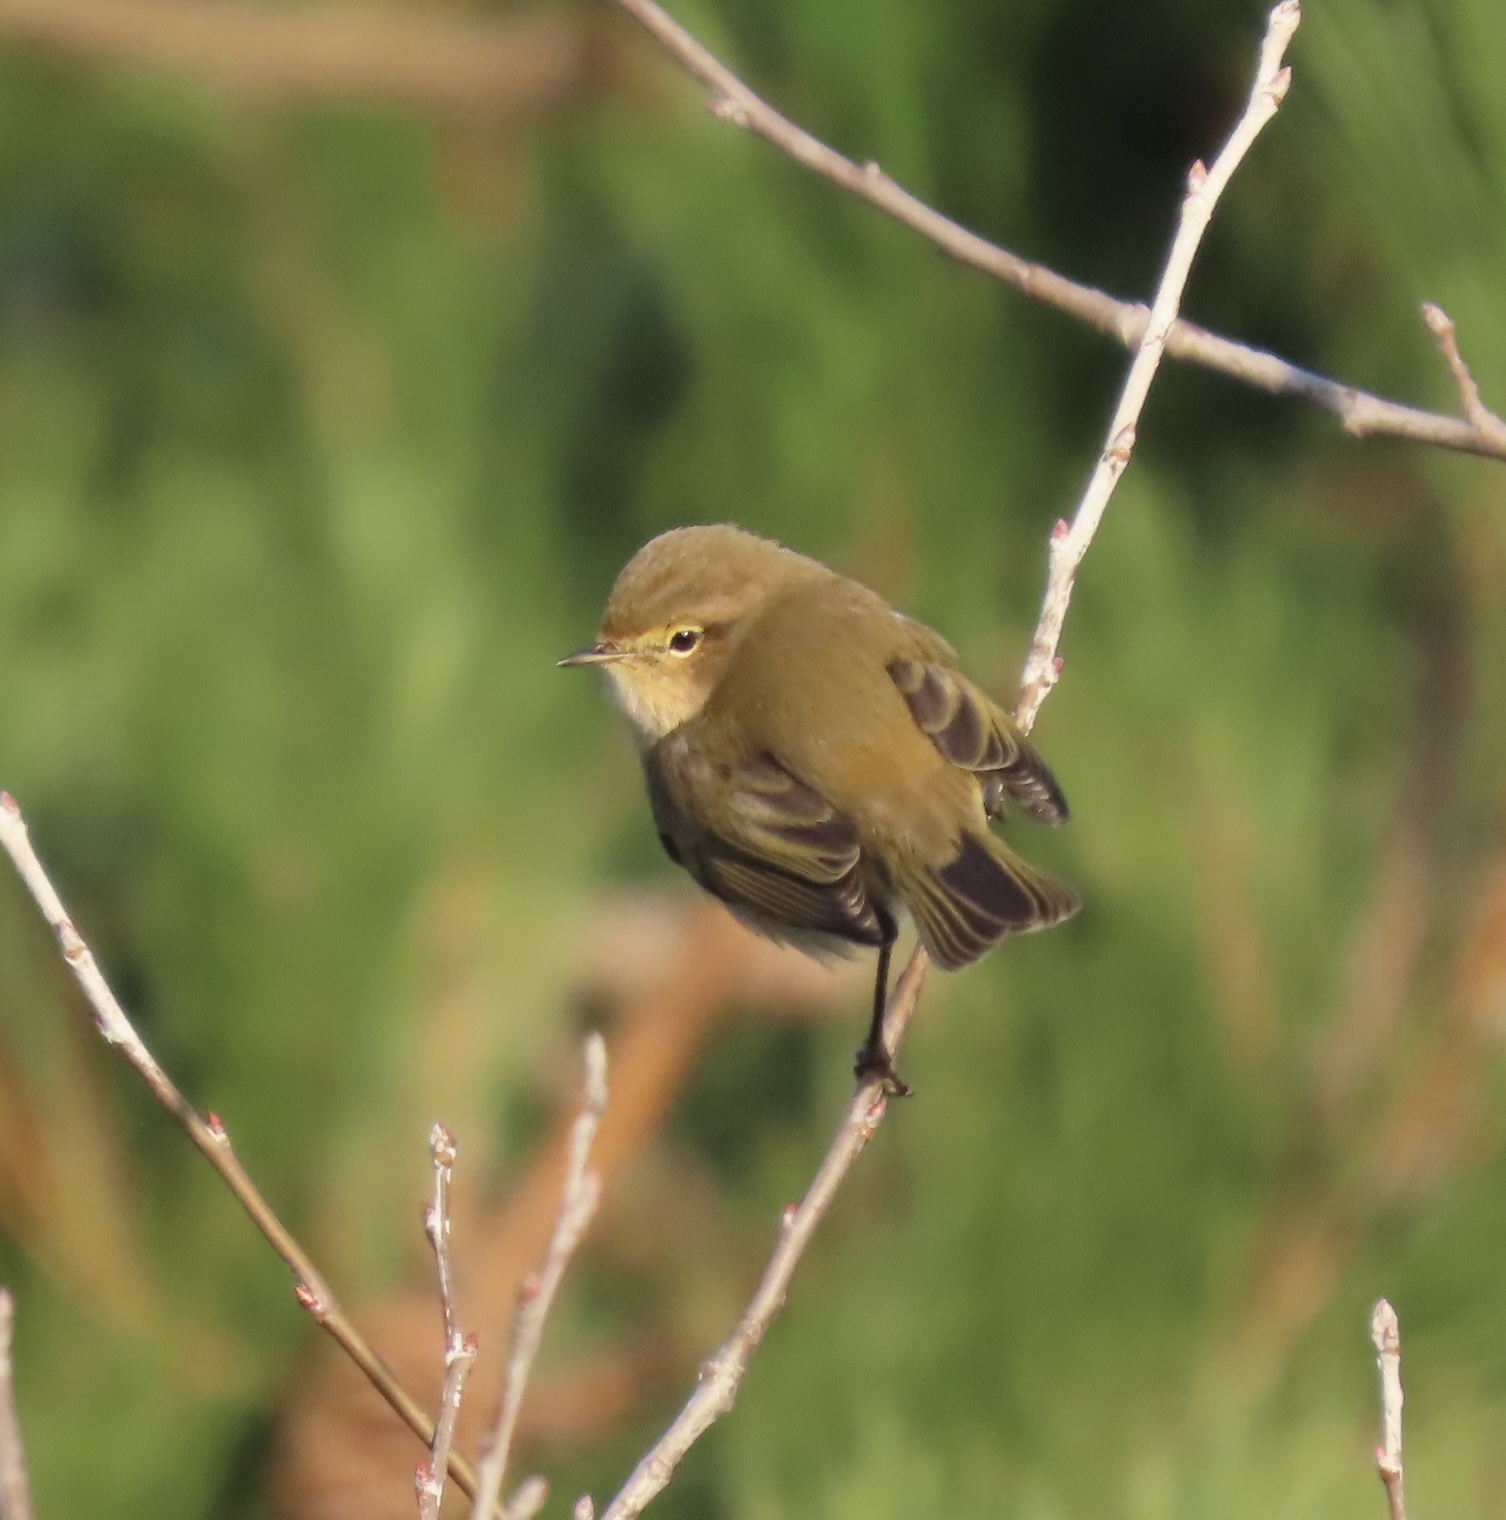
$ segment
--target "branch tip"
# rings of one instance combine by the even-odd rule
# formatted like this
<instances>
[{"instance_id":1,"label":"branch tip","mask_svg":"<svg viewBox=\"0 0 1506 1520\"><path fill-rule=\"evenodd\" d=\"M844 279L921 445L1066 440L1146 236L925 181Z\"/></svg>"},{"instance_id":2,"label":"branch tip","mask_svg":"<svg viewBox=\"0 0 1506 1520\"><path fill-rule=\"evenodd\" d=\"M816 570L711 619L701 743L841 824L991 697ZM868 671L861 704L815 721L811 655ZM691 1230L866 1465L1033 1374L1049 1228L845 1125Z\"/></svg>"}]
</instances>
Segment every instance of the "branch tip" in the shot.
<instances>
[{"instance_id":1,"label":"branch tip","mask_svg":"<svg viewBox=\"0 0 1506 1520\"><path fill-rule=\"evenodd\" d=\"M506 1520L532 1520L547 1501L549 1494L548 1482L541 1476L535 1475L525 1480L514 1493L506 1508Z\"/></svg>"},{"instance_id":2,"label":"branch tip","mask_svg":"<svg viewBox=\"0 0 1506 1520\"><path fill-rule=\"evenodd\" d=\"M585 1080L585 1106L591 1113L599 1115L606 1107L608 1096L608 1054L605 1040L600 1032L594 1031L587 1036L584 1048Z\"/></svg>"},{"instance_id":3,"label":"branch tip","mask_svg":"<svg viewBox=\"0 0 1506 1520\"><path fill-rule=\"evenodd\" d=\"M1390 1303L1382 1297L1375 1305L1371 1319L1371 1339L1376 1351L1381 1393L1382 1441L1375 1449L1376 1468L1386 1491L1391 1520L1407 1520L1404 1487L1402 1444L1402 1418L1404 1398L1400 1372L1400 1343L1398 1318Z\"/></svg>"},{"instance_id":4,"label":"branch tip","mask_svg":"<svg viewBox=\"0 0 1506 1520\"><path fill-rule=\"evenodd\" d=\"M429 1139L431 1153L436 1164L448 1167L453 1166L457 1153L457 1142L451 1130L441 1122L436 1122L431 1128Z\"/></svg>"},{"instance_id":5,"label":"branch tip","mask_svg":"<svg viewBox=\"0 0 1506 1520\"><path fill-rule=\"evenodd\" d=\"M1458 347L1456 325L1443 309L1432 303L1423 303L1421 310L1424 321L1434 337L1459 393L1465 420L1483 445L1506 447L1506 421L1485 406L1476 382Z\"/></svg>"},{"instance_id":6,"label":"branch tip","mask_svg":"<svg viewBox=\"0 0 1506 1520\"><path fill-rule=\"evenodd\" d=\"M1371 1321L1371 1340L1379 1354L1399 1354L1399 1320L1393 1306L1383 1297L1375 1304Z\"/></svg>"}]
</instances>

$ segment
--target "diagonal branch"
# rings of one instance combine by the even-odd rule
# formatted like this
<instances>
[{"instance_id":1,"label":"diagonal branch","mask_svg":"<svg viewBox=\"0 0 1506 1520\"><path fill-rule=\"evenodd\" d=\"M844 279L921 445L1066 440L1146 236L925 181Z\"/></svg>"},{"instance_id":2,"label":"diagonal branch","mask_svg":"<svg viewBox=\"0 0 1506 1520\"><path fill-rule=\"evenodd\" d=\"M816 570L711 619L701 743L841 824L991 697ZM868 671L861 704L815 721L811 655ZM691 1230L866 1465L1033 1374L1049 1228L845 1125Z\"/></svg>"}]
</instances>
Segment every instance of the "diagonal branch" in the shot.
<instances>
[{"instance_id":1,"label":"diagonal branch","mask_svg":"<svg viewBox=\"0 0 1506 1520\"><path fill-rule=\"evenodd\" d=\"M228 1134L216 1114L200 1116L153 1057L110 989L85 941L78 933L32 845L20 809L8 792L0 792L0 841L59 942L65 960L91 1006L100 1036L119 1051L218 1173L293 1275L295 1298L352 1359L388 1403L426 1446L433 1443L435 1426L356 1327L306 1252L283 1224L235 1155ZM474 1493L475 1471L461 1453L450 1452L448 1472L468 1495Z\"/></svg>"},{"instance_id":2,"label":"diagonal branch","mask_svg":"<svg viewBox=\"0 0 1506 1520\"><path fill-rule=\"evenodd\" d=\"M702 1369L695 1391L665 1433L646 1454L604 1514L601 1520L633 1520L668 1483L677 1465L705 1431L732 1407L747 1365L779 1311L799 1261L846 1176L883 1119L888 1104L882 1076L862 1081L850 1102L834 1140L801 1202L785 1209L776 1247L753 1297L730 1338ZM884 1046L891 1056L895 1053L918 1000L927 967L925 952L918 948L893 989L885 1019ZM589 1498L577 1504L576 1515L592 1515Z\"/></svg>"},{"instance_id":3,"label":"diagonal branch","mask_svg":"<svg viewBox=\"0 0 1506 1520\"><path fill-rule=\"evenodd\" d=\"M1056 653L1079 566L1096 533L1110 499L1133 453L1140 415L1174 327L1190 269L1218 201L1254 141L1276 113L1290 83L1290 71L1281 62L1302 18L1299 0L1283 0L1271 12L1247 106L1210 169L1200 159L1192 166L1177 228L1142 337L1137 347L1108 431L1104 449L1071 523L1059 521L1051 536L1048 579L1042 610L1022 677L1015 718L1023 732L1029 731L1045 697L1061 673Z\"/></svg>"},{"instance_id":4,"label":"diagonal branch","mask_svg":"<svg viewBox=\"0 0 1506 1520\"><path fill-rule=\"evenodd\" d=\"M1047 590L1016 708L1017 721L1027 733L1061 670L1055 652L1069 604L1076 569L1087 552L1112 492L1132 453L1136 423L1171 333L1189 269L1219 198L1248 149L1280 105L1291 76L1280 62L1301 19L1298 0L1284 0L1271 12L1247 108L1210 170L1194 164L1177 232L1110 427L1108 443L1069 528L1063 521L1053 534ZM731 1410L748 1363L783 1305L795 1269L840 1186L884 1117L888 1103L880 1078L861 1083L803 1200L785 1211L778 1240L760 1284L731 1337L703 1368L695 1391L610 1504L601 1520L634 1520L668 1483L681 1459L713 1423ZM893 1057L914 1011L929 963L924 947L917 947L891 994L884 1027L884 1048ZM620 0L637 15L643 8L662 17L650 0ZM719 85L738 83L703 53ZM576 1507L577 1520L591 1520L595 1509L587 1496ZM815 152L831 152L800 134Z\"/></svg>"},{"instance_id":5,"label":"diagonal branch","mask_svg":"<svg viewBox=\"0 0 1506 1520\"><path fill-rule=\"evenodd\" d=\"M761 98L651 0L617 0L620 5L711 92L712 113L768 141L798 163L867 202L932 242L946 254L1089 326L1133 351L1140 345L1150 317L1147 308L1074 281L984 239L929 206L884 174L877 163L858 165L790 121ZM1221 336L1181 319L1165 335L1167 356L1210 369L1269 393L1298 398L1333 414L1352 436L1388 436L1506 460L1506 437L1478 425L1474 417L1450 417L1387 400L1294 365L1276 355Z\"/></svg>"}]
</instances>

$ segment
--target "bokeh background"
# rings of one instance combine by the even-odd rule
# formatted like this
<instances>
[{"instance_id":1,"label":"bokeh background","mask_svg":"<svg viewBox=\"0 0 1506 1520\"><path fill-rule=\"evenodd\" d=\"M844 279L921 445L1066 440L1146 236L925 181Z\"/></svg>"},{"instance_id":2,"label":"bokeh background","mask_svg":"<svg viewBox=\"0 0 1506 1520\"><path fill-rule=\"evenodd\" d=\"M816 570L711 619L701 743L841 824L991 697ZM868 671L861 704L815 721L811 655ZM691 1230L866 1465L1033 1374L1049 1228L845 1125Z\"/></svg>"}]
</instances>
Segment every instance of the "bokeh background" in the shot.
<instances>
[{"instance_id":1,"label":"bokeh background","mask_svg":"<svg viewBox=\"0 0 1506 1520\"><path fill-rule=\"evenodd\" d=\"M617 565L663 526L728 518L829 559L938 625L1001 696L1011 692L1040 595L1046 534L1087 476L1124 355L967 270L733 130L609 7L278 5L247 0L0 0L0 775L145 1036L195 1101L222 1114L246 1163L410 1382L432 1392L440 1337L418 1218L433 1118L458 1132L463 1312L494 1356L514 1285L549 1223L553 1134L577 1091L580 1031L606 1028L616 1061L605 1209L551 1326L518 1468L550 1476L552 1516L611 1492L723 1336L844 1103L865 990L747 943L658 857L629 744L590 677L552 664L589 635ZM655 1508L667 1520L1019 1515L1024 1520L1380 1516L1368 1305L1385 1291L1402 1312L1414 1511L1453 1519L1506 1515L1506 469L1342 434L1328 418L1184 369L1162 372L1135 461L1085 568L1038 738L1075 805L1070 829L1020 840L1083 889L1079 919L930 986L903 1063L920 1095L895 1110L837 1205L741 1395ZM199 1158L101 1046L27 899L0 871L0 1274L19 1294L18 1393L42 1517L404 1517L418 1447L319 1342L279 1265ZM677 14L792 116L992 238L1123 295L1151 288L1189 161L1215 147L1242 103L1262 12L1244 0L679 0ZM1293 53L1297 84L1220 211L1187 297L1190 316L1361 385L1451 411L1457 399L1416 310L1425 297L1450 310L1488 401L1506 402L1506 11L1497 0L1313 0Z\"/></svg>"}]
</instances>

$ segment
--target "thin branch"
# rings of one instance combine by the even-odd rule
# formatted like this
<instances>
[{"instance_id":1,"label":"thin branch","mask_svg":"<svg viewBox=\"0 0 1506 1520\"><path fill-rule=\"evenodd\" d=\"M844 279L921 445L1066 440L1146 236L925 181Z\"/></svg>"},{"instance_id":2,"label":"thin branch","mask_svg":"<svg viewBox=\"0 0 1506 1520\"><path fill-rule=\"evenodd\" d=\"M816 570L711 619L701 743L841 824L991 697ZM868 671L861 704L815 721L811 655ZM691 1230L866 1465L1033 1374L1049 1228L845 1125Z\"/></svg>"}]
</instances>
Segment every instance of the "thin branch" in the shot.
<instances>
[{"instance_id":1,"label":"thin branch","mask_svg":"<svg viewBox=\"0 0 1506 1520\"><path fill-rule=\"evenodd\" d=\"M422 7L268 6L229 0L0 0L0 37L73 55L130 65L172 69L221 86L282 97L359 98L453 111L462 110L504 119L536 115L560 103L602 72L602 33L589 14L550 11L481 20Z\"/></svg>"},{"instance_id":2,"label":"thin branch","mask_svg":"<svg viewBox=\"0 0 1506 1520\"><path fill-rule=\"evenodd\" d=\"M1460 394L1465 417L1481 436L1490 439L1500 448L1506 448L1506 422L1484 405L1477 385L1458 348L1455 324L1439 306L1425 302L1422 307L1423 318L1436 340Z\"/></svg>"},{"instance_id":3,"label":"thin branch","mask_svg":"<svg viewBox=\"0 0 1506 1520\"><path fill-rule=\"evenodd\" d=\"M11 1350L14 1302L8 1289L0 1288L0 1520L33 1520L33 1515L21 1436L14 1398Z\"/></svg>"},{"instance_id":4,"label":"thin branch","mask_svg":"<svg viewBox=\"0 0 1506 1520\"><path fill-rule=\"evenodd\" d=\"M93 1010L97 1029L107 1043L118 1049L226 1183L254 1223L294 1275L296 1299L352 1359L386 1401L426 1446L432 1446L435 1428L418 1402L406 1391L356 1327L313 1262L275 1213L234 1154L226 1129L214 1112L202 1118L155 1060L109 988L89 948L78 933L32 845L20 809L8 792L0 792L0 841L59 942L64 959ZM475 1491L475 1470L460 1453L451 1451L448 1472L469 1496Z\"/></svg>"},{"instance_id":5,"label":"thin branch","mask_svg":"<svg viewBox=\"0 0 1506 1520\"><path fill-rule=\"evenodd\" d=\"M1270 13L1248 102L1232 132L1210 168L1200 160L1192 166L1176 232L1141 341L1138 346L1109 427L1106 444L1071 523L1059 522L1051 536L1048 580L1041 614L1023 674L1015 718L1023 731L1029 732L1041 704L1061 672L1056 654L1078 568L1100 524L1107 505L1133 452L1140 415L1175 321L1191 266L1221 195L1261 131L1275 115L1290 83L1291 72L1281 62L1302 18L1299 0L1281 0Z\"/></svg>"},{"instance_id":6,"label":"thin branch","mask_svg":"<svg viewBox=\"0 0 1506 1520\"><path fill-rule=\"evenodd\" d=\"M666 1486L679 1462L705 1431L732 1408L747 1365L779 1311L798 1263L846 1176L884 1118L887 1103L882 1077L862 1082L850 1102L836 1136L802 1201L785 1209L776 1246L753 1297L730 1338L702 1370L695 1390L673 1423L642 1459L601 1520L632 1520ZM923 950L917 949L895 986L885 1019L884 1048L893 1056L918 1002L927 964ZM594 1512L587 1497L576 1504L576 1517L590 1517Z\"/></svg>"},{"instance_id":7,"label":"thin branch","mask_svg":"<svg viewBox=\"0 0 1506 1520\"><path fill-rule=\"evenodd\" d=\"M547 1317L570 1261L597 1210L601 1188L599 1173L588 1168L591 1148L608 1101L606 1042L594 1032L585 1044L585 1085L581 1111L571 1130L566 1176L559 1213L542 1265L521 1283L511 1334L500 1408L485 1458L481 1466L472 1520L487 1520L500 1496L518 1418ZM509 1510L518 1505L521 1492Z\"/></svg>"},{"instance_id":8,"label":"thin branch","mask_svg":"<svg viewBox=\"0 0 1506 1520\"><path fill-rule=\"evenodd\" d=\"M1388 1300L1380 1299L1374 1308L1371 1324L1371 1338L1376 1350L1381 1392L1382 1424L1382 1441L1375 1451L1376 1467L1386 1491L1391 1520L1406 1520L1402 1450L1402 1424L1403 1394L1400 1373L1399 1321Z\"/></svg>"},{"instance_id":9,"label":"thin branch","mask_svg":"<svg viewBox=\"0 0 1506 1520\"><path fill-rule=\"evenodd\" d=\"M907 192L872 162L859 166L775 111L651 0L617 0L620 5L711 92L711 109L716 115L768 141L798 163L862 199L924 237L959 262L994 277L1028 297L1076 319L1133 351L1139 346L1151 315L1144 305L1122 301L1023 258L966 229ZM1208 368L1272 394L1296 397L1333 414L1353 436L1390 436L1506 461L1506 439L1478 427L1473 420L1445 416L1387 400L1297 366L1273 354L1218 335L1179 319L1165 337L1169 357Z\"/></svg>"},{"instance_id":10,"label":"thin branch","mask_svg":"<svg viewBox=\"0 0 1506 1520\"><path fill-rule=\"evenodd\" d=\"M440 1408L429 1459L418 1467L415 1478L421 1520L439 1520L448 1465L466 1381L477 1358L478 1340L460 1329L454 1302L454 1279L450 1243L449 1191L457 1147L454 1136L443 1123L434 1123L429 1136L434 1173L434 1196L424 1215L425 1232L435 1254L443 1320L445 1374L442 1386Z\"/></svg>"}]
</instances>

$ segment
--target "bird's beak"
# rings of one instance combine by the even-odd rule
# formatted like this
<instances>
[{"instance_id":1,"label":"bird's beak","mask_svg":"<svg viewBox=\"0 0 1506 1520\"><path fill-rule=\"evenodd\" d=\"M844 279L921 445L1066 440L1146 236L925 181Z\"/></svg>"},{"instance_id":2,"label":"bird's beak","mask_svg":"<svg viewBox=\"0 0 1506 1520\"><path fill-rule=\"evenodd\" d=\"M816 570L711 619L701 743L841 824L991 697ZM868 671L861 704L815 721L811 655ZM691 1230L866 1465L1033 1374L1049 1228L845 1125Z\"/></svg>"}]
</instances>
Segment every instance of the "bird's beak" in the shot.
<instances>
[{"instance_id":1,"label":"bird's beak","mask_svg":"<svg viewBox=\"0 0 1506 1520\"><path fill-rule=\"evenodd\" d=\"M627 652L609 644L600 643L575 652L557 662L557 667L564 668L607 663L625 658Z\"/></svg>"}]
</instances>

